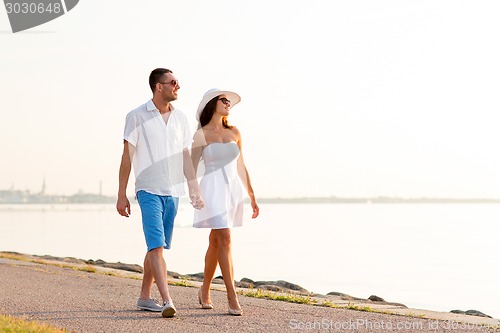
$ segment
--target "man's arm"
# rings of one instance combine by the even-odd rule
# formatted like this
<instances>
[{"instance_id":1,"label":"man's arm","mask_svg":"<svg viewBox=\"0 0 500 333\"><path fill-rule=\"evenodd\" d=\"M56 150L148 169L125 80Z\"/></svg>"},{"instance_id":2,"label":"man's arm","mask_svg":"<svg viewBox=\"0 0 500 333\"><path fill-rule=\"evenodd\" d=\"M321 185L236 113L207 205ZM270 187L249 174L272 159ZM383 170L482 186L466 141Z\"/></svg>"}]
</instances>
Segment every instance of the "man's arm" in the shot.
<instances>
[{"instance_id":1,"label":"man's arm","mask_svg":"<svg viewBox=\"0 0 500 333\"><path fill-rule=\"evenodd\" d=\"M131 213L130 203L126 195L126 191L131 170L131 162L135 149L134 145L130 145L127 141L124 141L124 145L120 167L119 172L119 186L117 202L116 207L119 214L128 218Z\"/></svg>"}]
</instances>

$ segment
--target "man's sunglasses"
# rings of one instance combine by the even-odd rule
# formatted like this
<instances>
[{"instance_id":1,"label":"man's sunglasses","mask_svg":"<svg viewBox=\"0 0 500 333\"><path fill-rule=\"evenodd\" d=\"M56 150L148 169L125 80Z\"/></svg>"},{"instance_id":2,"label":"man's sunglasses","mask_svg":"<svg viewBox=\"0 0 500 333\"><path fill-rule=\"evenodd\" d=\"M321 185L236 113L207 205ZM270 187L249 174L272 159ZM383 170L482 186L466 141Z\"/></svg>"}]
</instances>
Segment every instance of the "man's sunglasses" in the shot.
<instances>
[{"instance_id":1,"label":"man's sunglasses","mask_svg":"<svg viewBox=\"0 0 500 333\"><path fill-rule=\"evenodd\" d=\"M174 86L175 87L179 85L179 81L177 80L172 80L169 82L162 82L164 83L158 82L163 85L164 84L170 84Z\"/></svg>"}]
</instances>

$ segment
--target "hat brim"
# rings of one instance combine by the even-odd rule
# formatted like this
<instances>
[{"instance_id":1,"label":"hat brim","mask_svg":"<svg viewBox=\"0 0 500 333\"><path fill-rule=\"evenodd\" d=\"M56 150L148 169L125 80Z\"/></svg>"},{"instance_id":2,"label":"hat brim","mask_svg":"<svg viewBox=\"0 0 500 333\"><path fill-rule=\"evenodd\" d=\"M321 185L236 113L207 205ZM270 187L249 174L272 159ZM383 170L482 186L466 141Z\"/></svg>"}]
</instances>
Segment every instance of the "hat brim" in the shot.
<instances>
[{"instance_id":1,"label":"hat brim","mask_svg":"<svg viewBox=\"0 0 500 333\"><path fill-rule=\"evenodd\" d=\"M199 104L196 115L197 120L200 121L199 120L201 113L209 101L216 97L224 94L231 103L231 107L233 107L241 101L241 97L236 93L231 91L215 90L214 91L210 91L205 94Z\"/></svg>"}]
</instances>

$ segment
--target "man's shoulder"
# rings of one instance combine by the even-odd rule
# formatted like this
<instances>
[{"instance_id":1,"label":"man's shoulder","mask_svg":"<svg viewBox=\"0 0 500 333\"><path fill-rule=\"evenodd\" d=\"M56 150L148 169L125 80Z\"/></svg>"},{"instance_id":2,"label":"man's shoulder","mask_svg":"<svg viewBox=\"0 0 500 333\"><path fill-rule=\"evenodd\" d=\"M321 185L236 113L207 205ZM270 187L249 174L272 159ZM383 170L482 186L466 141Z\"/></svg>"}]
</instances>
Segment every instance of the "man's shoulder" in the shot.
<instances>
[{"instance_id":1,"label":"man's shoulder","mask_svg":"<svg viewBox=\"0 0 500 333\"><path fill-rule=\"evenodd\" d=\"M135 114L147 111L147 108L149 101L147 102L142 104L128 112L128 115L133 114Z\"/></svg>"},{"instance_id":2,"label":"man's shoulder","mask_svg":"<svg viewBox=\"0 0 500 333\"><path fill-rule=\"evenodd\" d=\"M148 118L149 114L148 112L149 104L152 101L150 100L145 103L140 105L134 109L128 112L125 119L130 120L134 119L136 120L141 119Z\"/></svg>"}]
</instances>

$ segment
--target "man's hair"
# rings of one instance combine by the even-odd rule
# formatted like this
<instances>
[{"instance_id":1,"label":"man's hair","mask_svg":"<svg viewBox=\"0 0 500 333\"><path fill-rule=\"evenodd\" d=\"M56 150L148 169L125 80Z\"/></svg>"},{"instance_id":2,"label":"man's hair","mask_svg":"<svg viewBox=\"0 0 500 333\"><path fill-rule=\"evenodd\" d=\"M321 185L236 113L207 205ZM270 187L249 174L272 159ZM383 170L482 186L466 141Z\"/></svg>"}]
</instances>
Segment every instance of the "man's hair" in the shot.
<instances>
[{"instance_id":1,"label":"man's hair","mask_svg":"<svg viewBox=\"0 0 500 333\"><path fill-rule=\"evenodd\" d=\"M164 74L169 73L173 73L171 70L163 68L155 68L151 73L149 77L149 84L152 91L154 94L156 84L160 82L160 79Z\"/></svg>"}]
</instances>

